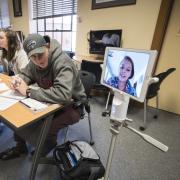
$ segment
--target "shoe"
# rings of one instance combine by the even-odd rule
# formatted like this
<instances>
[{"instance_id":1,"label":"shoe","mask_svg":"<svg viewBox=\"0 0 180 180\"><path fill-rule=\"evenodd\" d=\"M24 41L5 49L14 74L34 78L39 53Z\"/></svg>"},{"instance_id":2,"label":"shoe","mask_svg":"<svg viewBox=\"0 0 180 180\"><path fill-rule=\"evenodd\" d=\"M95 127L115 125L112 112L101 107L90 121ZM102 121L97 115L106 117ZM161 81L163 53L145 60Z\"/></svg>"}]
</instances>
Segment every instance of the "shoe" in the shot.
<instances>
[{"instance_id":1,"label":"shoe","mask_svg":"<svg viewBox=\"0 0 180 180\"><path fill-rule=\"evenodd\" d=\"M28 150L26 146L20 146L22 147L16 146L11 148L10 148L0 153L0 159L2 160L6 160L13 159L19 157L23 154L28 154Z\"/></svg>"}]
</instances>

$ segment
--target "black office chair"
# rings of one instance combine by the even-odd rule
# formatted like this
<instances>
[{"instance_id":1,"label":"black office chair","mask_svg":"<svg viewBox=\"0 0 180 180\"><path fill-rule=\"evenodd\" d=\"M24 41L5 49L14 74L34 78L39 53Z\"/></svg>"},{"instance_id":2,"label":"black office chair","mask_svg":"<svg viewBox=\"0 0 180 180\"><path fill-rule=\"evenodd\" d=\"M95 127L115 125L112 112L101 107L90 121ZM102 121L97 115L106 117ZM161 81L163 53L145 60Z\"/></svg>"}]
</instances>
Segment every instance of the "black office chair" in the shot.
<instances>
[{"instance_id":1,"label":"black office chair","mask_svg":"<svg viewBox=\"0 0 180 180\"><path fill-rule=\"evenodd\" d=\"M81 65L81 69L82 71L86 71L90 72L94 74L96 79L94 86L95 89L103 88L105 86L101 85L100 81L102 72L102 69L100 65L104 62L89 61L87 60L82 60Z\"/></svg>"},{"instance_id":2,"label":"black office chair","mask_svg":"<svg viewBox=\"0 0 180 180\"><path fill-rule=\"evenodd\" d=\"M149 99L156 97L156 106L157 110L159 106L158 102L159 104L158 99L158 93L160 89L160 86L164 79L170 74L176 70L176 68L169 68L168 70L157 75L153 76L154 77L158 78L159 80L158 82L150 84L147 91L146 97L144 103L144 125L139 128L140 130L144 131L146 128L147 112L147 103ZM157 114L153 116L155 119L158 118Z\"/></svg>"},{"instance_id":3,"label":"black office chair","mask_svg":"<svg viewBox=\"0 0 180 180\"><path fill-rule=\"evenodd\" d=\"M89 127L90 137L90 145L93 145L94 143L92 135L91 119L90 116L91 110L89 101L90 95L90 93L96 81L96 78L94 74L90 72L85 71L81 71L80 69L79 73L80 77L85 89L85 92L87 96L87 100L84 102L79 102L82 103L84 106L84 110L87 112L88 116ZM68 127L67 127L65 135L65 137L64 141L66 141L68 131ZM83 113L81 117L81 119L84 119L85 115L85 113Z\"/></svg>"}]
</instances>

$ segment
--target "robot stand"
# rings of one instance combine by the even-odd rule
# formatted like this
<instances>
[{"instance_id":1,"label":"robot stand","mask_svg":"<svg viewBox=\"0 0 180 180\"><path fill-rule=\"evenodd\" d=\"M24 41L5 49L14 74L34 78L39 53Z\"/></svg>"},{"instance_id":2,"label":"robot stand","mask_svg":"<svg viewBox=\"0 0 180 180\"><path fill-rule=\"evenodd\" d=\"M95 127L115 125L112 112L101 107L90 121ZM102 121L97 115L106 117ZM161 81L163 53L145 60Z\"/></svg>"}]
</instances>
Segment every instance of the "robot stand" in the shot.
<instances>
[{"instance_id":1,"label":"robot stand","mask_svg":"<svg viewBox=\"0 0 180 180\"><path fill-rule=\"evenodd\" d=\"M108 115L109 117L110 113L110 110L108 110L109 101L111 93L109 90L108 95L108 97L107 97L105 109L102 113L102 116L106 117Z\"/></svg>"},{"instance_id":2,"label":"robot stand","mask_svg":"<svg viewBox=\"0 0 180 180\"><path fill-rule=\"evenodd\" d=\"M132 120L127 118L127 113L129 102L129 97L123 94L121 94L115 91L114 96L111 111L110 122L111 124L110 131L112 134L108 157L106 166L106 170L104 178L100 180L108 180L113 157L114 150L116 142L117 137L121 128L124 127L134 132L140 136L146 141L163 151L166 152L167 152L168 148L167 146L156 140L148 135L145 134L138 131L127 124L127 122L132 122Z\"/></svg>"}]
</instances>

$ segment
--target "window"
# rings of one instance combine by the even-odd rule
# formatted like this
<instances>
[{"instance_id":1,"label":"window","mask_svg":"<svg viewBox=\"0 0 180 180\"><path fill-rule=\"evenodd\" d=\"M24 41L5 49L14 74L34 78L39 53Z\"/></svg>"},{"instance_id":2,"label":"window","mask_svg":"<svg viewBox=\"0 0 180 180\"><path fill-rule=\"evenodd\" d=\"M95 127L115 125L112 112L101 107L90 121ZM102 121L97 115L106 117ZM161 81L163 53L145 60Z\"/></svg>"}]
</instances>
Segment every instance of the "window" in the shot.
<instances>
[{"instance_id":1,"label":"window","mask_svg":"<svg viewBox=\"0 0 180 180\"><path fill-rule=\"evenodd\" d=\"M77 11L77 0L32 0L33 16L33 21L35 21L36 29L37 33L43 35L49 35L50 37L55 39L59 41L62 46L63 51L70 51L74 52L75 50L76 35L76 31L77 15L76 17Z\"/></svg>"}]
</instances>

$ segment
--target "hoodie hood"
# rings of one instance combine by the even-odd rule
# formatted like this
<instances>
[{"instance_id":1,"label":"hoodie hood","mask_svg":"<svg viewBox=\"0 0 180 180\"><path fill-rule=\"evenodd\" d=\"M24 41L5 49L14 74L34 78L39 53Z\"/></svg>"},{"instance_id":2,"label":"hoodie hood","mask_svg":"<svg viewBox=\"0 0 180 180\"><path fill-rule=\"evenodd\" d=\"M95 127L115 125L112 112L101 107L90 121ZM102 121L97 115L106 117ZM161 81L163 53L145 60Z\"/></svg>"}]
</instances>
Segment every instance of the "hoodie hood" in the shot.
<instances>
[{"instance_id":1,"label":"hoodie hood","mask_svg":"<svg viewBox=\"0 0 180 180\"><path fill-rule=\"evenodd\" d=\"M48 67L46 69L50 67L51 65L52 67L52 65L58 58L62 53L62 47L58 41L54 39L51 39L49 52L48 63Z\"/></svg>"}]
</instances>

